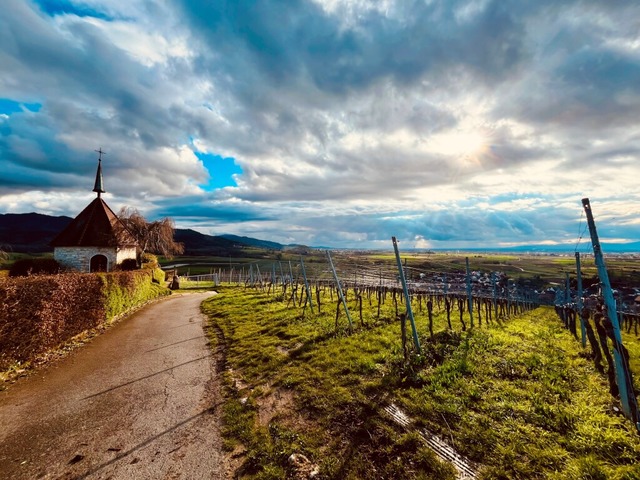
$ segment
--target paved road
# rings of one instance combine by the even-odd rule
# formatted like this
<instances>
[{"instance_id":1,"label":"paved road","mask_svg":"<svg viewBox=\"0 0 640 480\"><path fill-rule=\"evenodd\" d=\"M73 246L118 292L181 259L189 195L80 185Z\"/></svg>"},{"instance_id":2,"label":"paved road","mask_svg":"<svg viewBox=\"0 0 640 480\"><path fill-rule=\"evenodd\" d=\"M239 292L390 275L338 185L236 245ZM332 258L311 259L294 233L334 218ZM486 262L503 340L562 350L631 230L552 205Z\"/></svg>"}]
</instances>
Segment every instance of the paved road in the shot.
<instances>
[{"instance_id":1,"label":"paved road","mask_svg":"<svg viewBox=\"0 0 640 480\"><path fill-rule=\"evenodd\" d=\"M220 402L213 358L203 331L203 319L198 306L210 293L175 296L148 306L114 327L62 361L15 384L0 394L0 479L17 479L217 479L230 478L221 451L218 408Z\"/></svg>"}]
</instances>

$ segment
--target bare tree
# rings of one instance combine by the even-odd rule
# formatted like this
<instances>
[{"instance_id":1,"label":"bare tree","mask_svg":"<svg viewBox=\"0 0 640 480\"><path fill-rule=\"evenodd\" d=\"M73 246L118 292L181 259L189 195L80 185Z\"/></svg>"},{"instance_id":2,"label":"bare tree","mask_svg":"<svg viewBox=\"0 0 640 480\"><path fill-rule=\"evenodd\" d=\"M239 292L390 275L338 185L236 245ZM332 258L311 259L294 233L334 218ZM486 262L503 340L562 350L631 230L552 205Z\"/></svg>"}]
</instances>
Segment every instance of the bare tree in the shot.
<instances>
[{"instance_id":1,"label":"bare tree","mask_svg":"<svg viewBox=\"0 0 640 480\"><path fill-rule=\"evenodd\" d=\"M184 253L184 245L174 241L174 232L175 228L173 220L169 218L165 218L157 221L149 222L139 213L137 209L129 207L123 207L118 214L119 218L131 235L135 238L138 243L139 252L141 256L146 252L162 255L168 258L173 258L174 255L178 255Z\"/></svg>"},{"instance_id":2,"label":"bare tree","mask_svg":"<svg viewBox=\"0 0 640 480\"><path fill-rule=\"evenodd\" d=\"M0 245L0 261L4 261L8 259L9 258L9 254L10 246L8 247L5 245Z\"/></svg>"}]
</instances>

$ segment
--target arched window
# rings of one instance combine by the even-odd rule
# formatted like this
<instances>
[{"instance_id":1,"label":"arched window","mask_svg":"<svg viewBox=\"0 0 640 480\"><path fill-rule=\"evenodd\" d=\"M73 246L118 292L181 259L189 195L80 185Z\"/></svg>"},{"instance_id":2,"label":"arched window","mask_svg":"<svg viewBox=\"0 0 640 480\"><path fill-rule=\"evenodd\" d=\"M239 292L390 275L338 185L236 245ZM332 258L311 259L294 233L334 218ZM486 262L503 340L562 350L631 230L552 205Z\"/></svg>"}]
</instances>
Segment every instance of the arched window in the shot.
<instances>
[{"instance_id":1,"label":"arched window","mask_svg":"<svg viewBox=\"0 0 640 480\"><path fill-rule=\"evenodd\" d=\"M107 256L99 254L92 257L90 261L90 272L107 272L108 261Z\"/></svg>"}]
</instances>

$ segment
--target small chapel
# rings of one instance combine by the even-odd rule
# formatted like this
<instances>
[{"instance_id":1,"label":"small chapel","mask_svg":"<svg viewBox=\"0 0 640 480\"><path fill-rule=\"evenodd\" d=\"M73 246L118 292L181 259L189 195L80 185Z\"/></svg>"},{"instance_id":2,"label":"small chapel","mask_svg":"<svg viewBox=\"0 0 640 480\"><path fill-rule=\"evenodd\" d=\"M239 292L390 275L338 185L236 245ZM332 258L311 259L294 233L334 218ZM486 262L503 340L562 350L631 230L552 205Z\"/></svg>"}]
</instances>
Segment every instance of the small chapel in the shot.
<instances>
[{"instance_id":1,"label":"small chapel","mask_svg":"<svg viewBox=\"0 0 640 480\"><path fill-rule=\"evenodd\" d=\"M136 241L116 215L102 198L104 191L101 159L103 152L100 148L94 190L97 196L65 229L52 240L51 244L54 248L54 259L60 263L63 268L83 272L106 272L113 271L117 265L128 259L136 259L137 249Z\"/></svg>"}]
</instances>

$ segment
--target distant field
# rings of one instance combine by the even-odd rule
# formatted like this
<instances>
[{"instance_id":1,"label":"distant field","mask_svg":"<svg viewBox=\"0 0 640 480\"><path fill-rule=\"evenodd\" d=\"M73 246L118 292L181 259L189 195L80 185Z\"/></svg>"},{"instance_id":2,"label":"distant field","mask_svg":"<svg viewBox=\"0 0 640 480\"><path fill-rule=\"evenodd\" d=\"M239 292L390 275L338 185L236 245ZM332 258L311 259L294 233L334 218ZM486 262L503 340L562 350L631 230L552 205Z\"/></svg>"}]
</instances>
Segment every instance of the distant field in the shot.
<instances>
[{"instance_id":1,"label":"distant field","mask_svg":"<svg viewBox=\"0 0 640 480\"><path fill-rule=\"evenodd\" d=\"M565 282L566 272L572 277L576 275L575 259L573 255L526 255L459 253L418 253L401 251L401 257L408 267L417 272L462 272L465 268L465 257L469 257L471 270L485 272L498 271L503 272L513 279L538 279L543 285L551 285ZM183 256L168 260L161 257L160 262L164 269L172 265L178 265L177 270L179 275L200 275L222 271L248 269L250 264L257 265L263 274L272 270L274 262L278 273L281 268L286 273L290 261L294 268L302 259L312 273L316 269L323 269L327 262L326 251L310 250L302 255L285 251L277 251L254 248L246 248L241 257L207 256ZM334 262L350 272L360 269L371 269L383 268L390 272L397 267L393 252L348 252L336 250L331 252ZM612 282L640 286L640 255L611 255L606 257L607 268ZM581 260L583 278L596 277L597 272L591 255L582 255ZM9 268L12 263L20 258L52 257L51 253L38 255L20 254L10 254L8 259L0 262L0 270Z\"/></svg>"},{"instance_id":2,"label":"distant field","mask_svg":"<svg viewBox=\"0 0 640 480\"><path fill-rule=\"evenodd\" d=\"M469 257L471 270L485 272L498 271L503 272L514 280L539 278L544 285L564 283L566 272L573 278L576 274L575 256L541 255L468 254L434 253L401 253L401 257L408 267L418 272L460 272L465 270L465 257ZM223 270L248 268L250 264L258 265L262 273L270 272L274 263L278 273L281 265L286 274L289 260L295 265L302 259L313 271L314 265L327 263L326 253L319 251L313 251L309 254L301 256L279 252L266 256L262 250L262 255L254 257L231 258L227 257L178 257L170 261L161 260L162 265L179 265L178 273L185 276L188 272L192 275L214 273L219 269ZM396 261L393 253L377 252L352 252L332 251L332 256L336 264L350 266L351 271L357 267L363 269L374 269L383 266L387 269L395 269ZM606 257L607 268L612 282L622 282L633 285L640 285L640 257L614 255ZM594 277L598 274L592 257L582 255L581 260L582 273L584 278Z\"/></svg>"}]
</instances>

